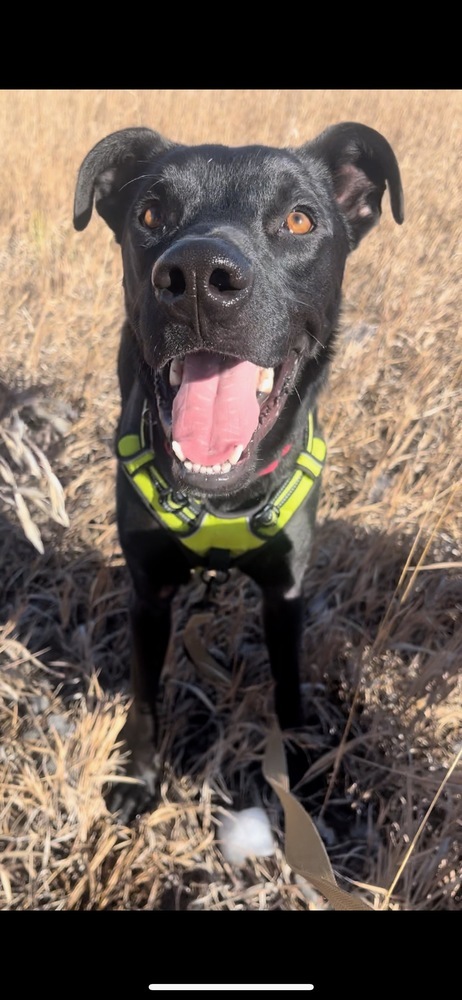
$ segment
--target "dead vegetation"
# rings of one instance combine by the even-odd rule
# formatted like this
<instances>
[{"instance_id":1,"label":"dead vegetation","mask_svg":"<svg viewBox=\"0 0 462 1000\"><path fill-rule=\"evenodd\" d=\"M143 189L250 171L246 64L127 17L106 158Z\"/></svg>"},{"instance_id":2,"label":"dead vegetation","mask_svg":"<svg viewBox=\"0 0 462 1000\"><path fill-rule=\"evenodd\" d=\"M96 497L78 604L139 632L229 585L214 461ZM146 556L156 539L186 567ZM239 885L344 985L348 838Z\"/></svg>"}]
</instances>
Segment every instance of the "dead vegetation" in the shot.
<instances>
[{"instance_id":1,"label":"dead vegetation","mask_svg":"<svg viewBox=\"0 0 462 1000\"><path fill-rule=\"evenodd\" d=\"M174 631L162 689L162 750L166 763L159 806L127 829L106 812L102 790L124 763L118 737L127 705L127 576L118 546L114 515L112 442L118 407L115 361L122 306L120 258L111 235L98 218L78 237L71 228L73 185L80 161L92 144L108 132L129 124L146 124L182 141L301 143L335 120L360 120L381 130L394 146L402 168L407 220L398 230L385 203L382 222L349 261L339 348L320 408L329 448L316 549L305 583L306 635L304 690L308 723L299 740L306 749L310 781L299 791L324 836L334 868L341 875L376 888L362 893L377 909L456 910L461 903L461 754L462 556L460 514L461 454L460 219L454 209L460 199L460 92L437 91L9 92L0 92L0 116L4 169L0 224L2 385L0 395L0 548L2 559L0 618L0 770L0 906L5 909L317 909L323 904L284 862L281 810L261 775L261 761L272 714L271 688L259 614L259 592L249 581L233 575L207 635L208 646L231 677L228 685L198 677L184 654L180 633L201 592L197 581L177 600ZM219 851L220 818L233 801L266 807L280 848L275 856L232 869Z\"/></svg>"}]
</instances>

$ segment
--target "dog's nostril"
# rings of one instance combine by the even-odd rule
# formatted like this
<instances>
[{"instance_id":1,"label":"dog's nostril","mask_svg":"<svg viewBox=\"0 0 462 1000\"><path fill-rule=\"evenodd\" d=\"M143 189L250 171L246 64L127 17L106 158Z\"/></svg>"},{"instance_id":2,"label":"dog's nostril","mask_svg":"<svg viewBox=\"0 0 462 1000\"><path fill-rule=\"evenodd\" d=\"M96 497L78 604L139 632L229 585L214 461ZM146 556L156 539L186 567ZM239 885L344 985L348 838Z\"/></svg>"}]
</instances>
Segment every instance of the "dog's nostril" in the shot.
<instances>
[{"instance_id":1,"label":"dog's nostril","mask_svg":"<svg viewBox=\"0 0 462 1000\"><path fill-rule=\"evenodd\" d=\"M183 273L180 268L175 267L170 270L170 282L169 289L173 295L177 296L183 294L186 289L186 284L185 279Z\"/></svg>"},{"instance_id":2,"label":"dog's nostril","mask_svg":"<svg viewBox=\"0 0 462 1000\"><path fill-rule=\"evenodd\" d=\"M216 268L210 276L209 283L211 285L221 292L235 290L239 287L236 282L233 281L229 272L221 268Z\"/></svg>"},{"instance_id":3,"label":"dog's nostril","mask_svg":"<svg viewBox=\"0 0 462 1000\"><path fill-rule=\"evenodd\" d=\"M155 288L162 292L167 292L174 296L182 295L186 289L186 282L182 270L177 267L167 268L155 269L153 273L153 283Z\"/></svg>"}]
</instances>

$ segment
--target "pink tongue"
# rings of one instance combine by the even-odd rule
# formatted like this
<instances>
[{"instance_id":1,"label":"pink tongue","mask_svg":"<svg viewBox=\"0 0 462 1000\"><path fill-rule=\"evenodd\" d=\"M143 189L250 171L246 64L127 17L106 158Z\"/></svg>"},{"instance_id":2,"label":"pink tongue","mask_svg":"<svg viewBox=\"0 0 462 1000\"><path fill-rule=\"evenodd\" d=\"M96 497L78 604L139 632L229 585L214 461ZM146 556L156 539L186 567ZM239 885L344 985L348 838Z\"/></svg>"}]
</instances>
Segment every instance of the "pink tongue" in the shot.
<instances>
[{"instance_id":1,"label":"pink tongue","mask_svg":"<svg viewBox=\"0 0 462 1000\"><path fill-rule=\"evenodd\" d=\"M199 352L185 356L182 382L173 403L172 420L172 439L180 444L185 458L193 463L208 466L225 462L237 445L247 446L258 424L259 408L256 393L259 368L255 364L204 352Z\"/></svg>"}]
</instances>

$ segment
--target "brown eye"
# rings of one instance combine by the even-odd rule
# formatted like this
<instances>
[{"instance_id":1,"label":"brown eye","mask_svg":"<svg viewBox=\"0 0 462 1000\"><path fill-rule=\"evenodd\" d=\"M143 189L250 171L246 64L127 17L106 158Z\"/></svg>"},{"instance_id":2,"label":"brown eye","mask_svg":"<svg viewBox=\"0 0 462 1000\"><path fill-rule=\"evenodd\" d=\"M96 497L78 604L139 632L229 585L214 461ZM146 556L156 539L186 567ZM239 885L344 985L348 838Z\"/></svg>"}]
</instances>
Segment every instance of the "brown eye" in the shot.
<instances>
[{"instance_id":1,"label":"brown eye","mask_svg":"<svg viewBox=\"0 0 462 1000\"><path fill-rule=\"evenodd\" d=\"M159 228L162 224L162 220L159 206L153 205L148 208L142 213L141 219L144 225L151 229Z\"/></svg>"},{"instance_id":2,"label":"brown eye","mask_svg":"<svg viewBox=\"0 0 462 1000\"><path fill-rule=\"evenodd\" d=\"M314 227L314 223L305 212L298 210L293 210L286 218L285 224L291 233L295 235L304 235L310 232Z\"/></svg>"}]
</instances>

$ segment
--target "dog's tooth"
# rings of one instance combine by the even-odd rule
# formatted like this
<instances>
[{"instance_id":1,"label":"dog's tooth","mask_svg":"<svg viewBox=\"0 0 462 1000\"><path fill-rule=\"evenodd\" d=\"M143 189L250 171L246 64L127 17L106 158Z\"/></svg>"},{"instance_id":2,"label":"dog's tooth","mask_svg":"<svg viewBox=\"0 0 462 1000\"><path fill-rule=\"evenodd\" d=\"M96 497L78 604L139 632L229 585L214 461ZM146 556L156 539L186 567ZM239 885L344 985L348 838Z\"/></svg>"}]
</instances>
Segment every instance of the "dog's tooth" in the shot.
<instances>
[{"instance_id":1,"label":"dog's tooth","mask_svg":"<svg viewBox=\"0 0 462 1000\"><path fill-rule=\"evenodd\" d=\"M175 358L170 362L169 379L170 385L173 387L178 387L181 383L183 375L183 362L179 358Z\"/></svg>"},{"instance_id":2,"label":"dog's tooth","mask_svg":"<svg viewBox=\"0 0 462 1000\"><path fill-rule=\"evenodd\" d=\"M201 465L198 463L193 463L186 459L183 463L185 469L190 472L199 473L205 475L213 475L223 473L227 473L231 470L232 466L231 460L228 460L220 464L217 463L212 466ZM236 461L242 453L243 447L239 446L234 450L237 456Z\"/></svg>"},{"instance_id":3,"label":"dog's tooth","mask_svg":"<svg viewBox=\"0 0 462 1000\"><path fill-rule=\"evenodd\" d=\"M181 446L178 442L174 441L172 441L172 449L179 460L180 462L184 463L185 461L185 457Z\"/></svg>"},{"instance_id":4,"label":"dog's tooth","mask_svg":"<svg viewBox=\"0 0 462 1000\"><path fill-rule=\"evenodd\" d=\"M259 381L257 387L257 391L268 394L272 391L274 380L274 368L267 368L265 369L261 369L260 374Z\"/></svg>"},{"instance_id":5,"label":"dog's tooth","mask_svg":"<svg viewBox=\"0 0 462 1000\"><path fill-rule=\"evenodd\" d=\"M232 465L236 465L239 460L241 456L244 449L244 445L237 445L229 456L228 461Z\"/></svg>"}]
</instances>

